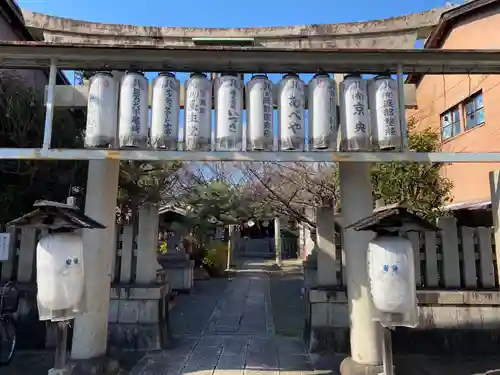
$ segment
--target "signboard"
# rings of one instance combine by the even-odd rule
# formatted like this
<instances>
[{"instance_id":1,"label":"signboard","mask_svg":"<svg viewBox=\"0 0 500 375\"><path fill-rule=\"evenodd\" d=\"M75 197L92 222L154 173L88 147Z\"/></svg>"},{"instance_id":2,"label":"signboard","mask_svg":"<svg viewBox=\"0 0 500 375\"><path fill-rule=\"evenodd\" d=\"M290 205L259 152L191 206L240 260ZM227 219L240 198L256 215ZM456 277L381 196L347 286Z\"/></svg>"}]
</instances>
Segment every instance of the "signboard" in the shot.
<instances>
[{"instance_id":1,"label":"signboard","mask_svg":"<svg viewBox=\"0 0 500 375\"><path fill-rule=\"evenodd\" d=\"M225 230L225 228L218 227L215 229L215 233L213 235L213 240L224 240Z\"/></svg>"},{"instance_id":2,"label":"signboard","mask_svg":"<svg viewBox=\"0 0 500 375\"><path fill-rule=\"evenodd\" d=\"M0 262L9 260L10 251L10 247L11 235L10 233L0 233Z\"/></svg>"}]
</instances>

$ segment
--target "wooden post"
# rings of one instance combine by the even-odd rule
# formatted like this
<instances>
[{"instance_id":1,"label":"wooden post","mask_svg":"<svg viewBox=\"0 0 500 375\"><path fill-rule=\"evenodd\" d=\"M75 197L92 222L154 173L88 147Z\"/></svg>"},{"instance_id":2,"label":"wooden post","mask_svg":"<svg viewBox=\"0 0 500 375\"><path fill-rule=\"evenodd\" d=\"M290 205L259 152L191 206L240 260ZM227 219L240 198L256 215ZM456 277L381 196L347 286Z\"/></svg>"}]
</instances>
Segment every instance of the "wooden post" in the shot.
<instances>
[{"instance_id":1,"label":"wooden post","mask_svg":"<svg viewBox=\"0 0 500 375\"><path fill-rule=\"evenodd\" d=\"M391 332L390 328L382 327L382 333L383 331L382 340L382 349L383 371L383 375L394 375L393 357L392 348L392 341ZM375 207L378 208L385 206L385 203L383 199L379 199L375 201ZM419 250L415 250L414 244L412 240L413 250L414 252ZM418 276L420 280L420 273L419 271ZM417 266L417 263L414 264ZM417 271L416 276L417 278Z\"/></svg>"},{"instance_id":2,"label":"wooden post","mask_svg":"<svg viewBox=\"0 0 500 375\"><path fill-rule=\"evenodd\" d=\"M157 261L158 231L158 225L159 217L157 204L144 204L139 210L139 222L137 244L138 249L137 253L136 272L136 283L146 284L153 283L156 279L156 272L160 267Z\"/></svg>"},{"instance_id":3,"label":"wooden post","mask_svg":"<svg viewBox=\"0 0 500 375\"><path fill-rule=\"evenodd\" d=\"M229 269L232 267L232 263L233 253L235 245L235 235L234 237L235 229L235 225L231 224L228 229L229 229L228 247L227 262L227 269Z\"/></svg>"},{"instance_id":4,"label":"wooden post","mask_svg":"<svg viewBox=\"0 0 500 375\"><path fill-rule=\"evenodd\" d=\"M438 219L438 225L441 230L442 247L443 267L443 272L444 286L451 288L460 288L461 284L459 255L458 246L458 239L457 220L453 217L442 217Z\"/></svg>"},{"instance_id":5,"label":"wooden post","mask_svg":"<svg viewBox=\"0 0 500 375\"><path fill-rule=\"evenodd\" d=\"M338 284L337 275L338 271L340 271L340 263L336 256L335 231L334 211L332 207L327 206L325 207L318 207L316 210L316 219L318 254L317 263L317 275L318 285L323 286L334 286Z\"/></svg>"},{"instance_id":6,"label":"wooden post","mask_svg":"<svg viewBox=\"0 0 500 375\"><path fill-rule=\"evenodd\" d=\"M491 209L493 218L494 230L495 249L497 262L497 278L500 278L500 259L500 171L496 170L489 173L490 183L491 205Z\"/></svg>"},{"instance_id":7,"label":"wooden post","mask_svg":"<svg viewBox=\"0 0 500 375\"><path fill-rule=\"evenodd\" d=\"M383 375L394 375L394 366L393 361L392 344L391 329L383 326L383 339L382 343L383 357Z\"/></svg>"},{"instance_id":8,"label":"wooden post","mask_svg":"<svg viewBox=\"0 0 500 375\"><path fill-rule=\"evenodd\" d=\"M54 368L60 370L66 369L67 363L67 339L68 327L69 321L60 321L56 323L57 340L56 344L55 359Z\"/></svg>"},{"instance_id":9,"label":"wooden post","mask_svg":"<svg viewBox=\"0 0 500 375\"><path fill-rule=\"evenodd\" d=\"M281 267L282 261L282 256L281 252L282 248L281 233L281 227L280 218L275 218L274 225L275 248L276 264Z\"/></svg>"},{"instance_id":10,"label":"wooden post","mask_svg":"<svg viewBox=\"0 0 500 375\"><path fill-rule=\"evenodd\" d=\"M131 281L132 273L133 246L133 239L134 235L133 230L133 224L123 224L123 232L121 236L120 264L121 262L120 274L118 278L121 283L128 283Z\"/></svg>"},{"instance_id":11,"label":"wooden post","mask_svg":"<svg viewBox=\"0 0 500 375\"><path fill-rule=\"evenodd\" d=\"M35 258L37 242L36 237L36 228L22 228L21 232L20 247L18 266L17 281L23 283L32 281L33 269ZM15 241L14 237L11 241Z\"/></svg>"}]
</instances>

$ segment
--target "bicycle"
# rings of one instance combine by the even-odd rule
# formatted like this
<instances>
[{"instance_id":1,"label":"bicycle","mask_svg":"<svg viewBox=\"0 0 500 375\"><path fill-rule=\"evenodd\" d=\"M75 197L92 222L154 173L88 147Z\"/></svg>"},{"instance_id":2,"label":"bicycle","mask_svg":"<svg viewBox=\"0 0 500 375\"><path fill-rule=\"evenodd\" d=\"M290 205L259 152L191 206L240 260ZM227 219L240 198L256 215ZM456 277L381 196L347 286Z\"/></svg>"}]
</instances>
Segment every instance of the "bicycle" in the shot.
<instances>
[{"instance_id":1,"label":"bicycle","mask_svg":"<svg viewBox=\"0 0 500 375\"><path fill-rule=\"evenodd\" d=\"M12 282L7 282L2 288L0 292L0 366L6 365L10 363L13 357L16 347L16 335L15 322L12 316L12 314L16 312L18 307L19 297L18 291Z\"/></svg>"}]
</instances>

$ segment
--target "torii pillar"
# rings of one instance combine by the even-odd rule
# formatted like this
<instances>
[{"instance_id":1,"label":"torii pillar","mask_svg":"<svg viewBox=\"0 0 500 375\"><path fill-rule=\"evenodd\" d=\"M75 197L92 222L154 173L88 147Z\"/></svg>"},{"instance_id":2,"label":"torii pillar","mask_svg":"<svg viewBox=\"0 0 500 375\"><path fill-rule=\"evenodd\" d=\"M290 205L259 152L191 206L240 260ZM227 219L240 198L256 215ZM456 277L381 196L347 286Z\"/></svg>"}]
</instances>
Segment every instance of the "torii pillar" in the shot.
<instances>
[{"instance_id":1,"label":"torii pillar","mask_svg":"<svg viewBox=\"0 0 500 375\"><path fill-rule=\"evenodd\" d=\"M85 213L105 226L104 230L99 231L83 230L84 291L85 299L84 303L85 313L75 319L71 354L71 358L75 365L73 375L104 373L109 364L106 358L108 335L108 319L110 299L111 275L111 268L116 247L115 232L119 170L120 160L89 160L86 192ZM113 74L116 79L120 79L123 73L114 71Z\"/></svg>"},{"instance_id":2,"label":"torii pillar","mask_svg":"<svg viewBox=\"0 0 500 375\"><path fill-rule=\"evenodd\" d=\"M342 375L377 375L383 372L382 365L381 331L380 324L372 320L373 305L369 289L366 255L369 241L374 237L372 232L356 232L352 230L344 230L343 235L343 250L345 254L347 291L350 327L350 337L351 355L342 362L340 371ZM352 223L373 213L372 187L370 174L371 164L358 162L339 162L341 206L341 214L345 223Z\"/></svg>"}]
</instances>

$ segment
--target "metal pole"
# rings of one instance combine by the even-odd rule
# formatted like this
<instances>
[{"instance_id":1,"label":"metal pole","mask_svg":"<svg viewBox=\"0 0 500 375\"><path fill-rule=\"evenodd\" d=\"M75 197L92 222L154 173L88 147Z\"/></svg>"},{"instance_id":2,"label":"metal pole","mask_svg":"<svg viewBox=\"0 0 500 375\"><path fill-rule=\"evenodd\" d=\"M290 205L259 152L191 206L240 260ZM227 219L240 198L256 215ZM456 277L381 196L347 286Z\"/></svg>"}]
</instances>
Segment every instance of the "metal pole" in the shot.
<instances>
[{"instance_id":1,"label":"metal pole","mask_svg":"<svg viewBox=\"0 0 500 375\"><path fill-rule=\"evenodd\" d=\"M44 150L48 150L51 146L52 128L54 113L54 100L57 74L56 59L52 57L50 67L49 80L48 84L47 93L46 112L44 129L43 148Z\"/></svg>"},{"instance_id":2,"label":"metal pole","mask_svg":"<svg viewBox=\"0 0 500 375\"><path fill-rule=\"evenodd\" d=\"M391 332L390 328L383 327L383 339L382 343L383 357L383 375L394 375L393 357L392 348L392 343Z\"/></svg>"},{"instance_id":3,"label":"metal pole","mask_svg":"<svg viewBox=\"0 0 500 375\"><path fill-rule=\"evenodd\" d=\"M397 72L398 97L398 107L400 120L401 134L402 143L401 145L402 151L408 151L408 139L406 119L405 103L404 94L404 85L402 65L398 65Z\"/></svg>"},{"instance_id":4,"label":"metal pole","mask_svg":"<svg viewBox=\"0 0 500 375\"><path fill-rule=\"evenodd\" d=\"M65 369L67 364L67 332L69 321L61 321L56 323L57 340L56 344L55 359L54 368L60 370Z\"/></svg>"}]
</instances>

